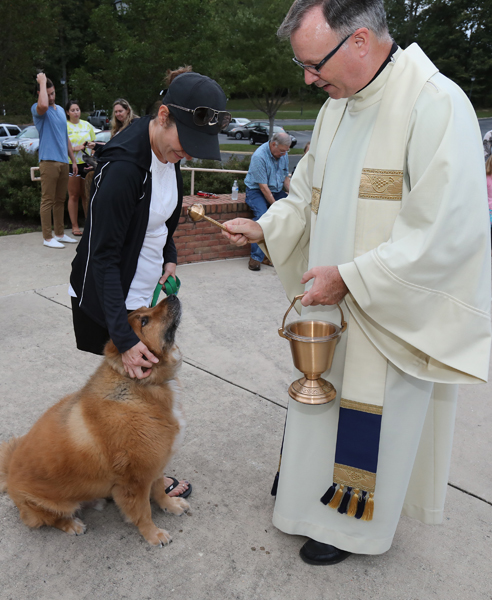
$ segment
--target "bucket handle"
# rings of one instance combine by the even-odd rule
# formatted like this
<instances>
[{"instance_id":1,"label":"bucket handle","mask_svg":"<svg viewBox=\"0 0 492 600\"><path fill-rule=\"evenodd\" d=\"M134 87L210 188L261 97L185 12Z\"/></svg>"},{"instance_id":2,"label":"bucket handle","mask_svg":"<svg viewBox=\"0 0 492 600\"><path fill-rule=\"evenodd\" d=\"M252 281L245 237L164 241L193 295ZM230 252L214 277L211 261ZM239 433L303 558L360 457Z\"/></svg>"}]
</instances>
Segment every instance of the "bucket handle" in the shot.
<instances>
[{"instance_id":1,"label":"bucket handle","mask_svg":"<svg viewBox=\"0 0 492 600\"><path fill-rule=\"evenodd\" d=\"M297 301L303 298L304 294L299 295L295 296L290 306L284 316L281 328L278 329L279 336L288 339L284 332L286 319L290 311L293 307L296 302ZM347 326L341 306L337 304L338 309L340 310L341 316L341 334L346 330Z\"/></svg>"}]
</instances>

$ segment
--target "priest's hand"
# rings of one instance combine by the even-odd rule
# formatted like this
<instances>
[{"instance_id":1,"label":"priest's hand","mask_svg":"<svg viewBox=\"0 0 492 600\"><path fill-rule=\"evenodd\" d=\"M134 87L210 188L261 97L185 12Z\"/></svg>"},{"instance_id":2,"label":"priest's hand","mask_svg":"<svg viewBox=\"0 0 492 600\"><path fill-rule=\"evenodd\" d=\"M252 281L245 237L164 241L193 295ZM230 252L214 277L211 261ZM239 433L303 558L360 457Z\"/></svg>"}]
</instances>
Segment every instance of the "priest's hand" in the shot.
<instances>
[{"instance_id":1,"label":"priest's hand","mask_svg":"<svg viewBox=\"0 0 492 600\"><path fill-rule=\"evenodd\" d=\"M241 218L237 218L223 223L229 232L222 231L222 234L230 240L231 244L238 246L242 246L251 243L258 243L264 240L263 231L260 225L249 219Z\"/></svg>"},{"instance_id":2,"label":"priest's hand","mask_svg":"<svg viewBox=\"0 0 492 600\"><path fill-rule=\"evenodd\" d=\"M333 305L339 303L349 291L342 278L336 266L326 266L324 267L315 267L306 272L301 279L301 283L304 284L314 278L314 282L310 290L306 292L301 301L302 305L306 306L311 305Z\"/></svg>"}]
</instances>

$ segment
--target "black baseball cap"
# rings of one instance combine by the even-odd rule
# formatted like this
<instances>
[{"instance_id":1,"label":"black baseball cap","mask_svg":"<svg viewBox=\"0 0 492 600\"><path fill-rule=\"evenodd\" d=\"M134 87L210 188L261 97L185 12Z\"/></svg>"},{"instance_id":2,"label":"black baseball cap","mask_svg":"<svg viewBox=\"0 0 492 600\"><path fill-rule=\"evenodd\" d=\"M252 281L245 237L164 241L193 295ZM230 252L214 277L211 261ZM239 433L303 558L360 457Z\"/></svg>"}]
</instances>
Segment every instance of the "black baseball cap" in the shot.
<instances>
[{"instance_id":1,"label":"black baseball cap","mask_svg":"<svg viewBox=\"0 0 492 600\"><path fill-rule=\"evenodd\" d=\"M180 142L186 153L195 158L221 160L220 149L218 137L221 127L219 123L202 125L197 125L194 121L194 114L169 105L175 105L193 110L205 106L221 112L225 110L227 100L224 92L218 83L209 77L193 72L179 74L171 83L162 102L163 105L167 105L176 122Z\"/></svg>"}]
</instances>

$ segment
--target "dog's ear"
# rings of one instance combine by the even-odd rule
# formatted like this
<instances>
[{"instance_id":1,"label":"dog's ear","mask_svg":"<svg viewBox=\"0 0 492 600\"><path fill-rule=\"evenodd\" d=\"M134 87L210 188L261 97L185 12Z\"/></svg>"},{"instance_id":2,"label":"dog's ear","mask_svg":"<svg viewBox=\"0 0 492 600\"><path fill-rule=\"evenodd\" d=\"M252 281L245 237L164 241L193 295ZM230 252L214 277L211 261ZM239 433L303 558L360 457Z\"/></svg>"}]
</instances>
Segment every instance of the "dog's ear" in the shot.
<instances>
[{"instance_id":1,"label":"dog's ear","mask_svg":"<svg viewBox=\"0 0 492 600\"><path fill-rule=\"evenodd\" d=\"M112 340L110 339L106 344L104 348L104 355L109 358L113 358L120 354Z\"/></svg>"},{"instance_id":2,"label":"dog's ear","mask_svg":"<svg viewBox=\"0 0 492 600\"><path fill-rule=\"evenodd\" d=\"M109 340L106 345L104 349L104 354L110 366L116 371L123 376L127 375L122 362L121 355L112 340Z\"/></svg>"}]
</instances>

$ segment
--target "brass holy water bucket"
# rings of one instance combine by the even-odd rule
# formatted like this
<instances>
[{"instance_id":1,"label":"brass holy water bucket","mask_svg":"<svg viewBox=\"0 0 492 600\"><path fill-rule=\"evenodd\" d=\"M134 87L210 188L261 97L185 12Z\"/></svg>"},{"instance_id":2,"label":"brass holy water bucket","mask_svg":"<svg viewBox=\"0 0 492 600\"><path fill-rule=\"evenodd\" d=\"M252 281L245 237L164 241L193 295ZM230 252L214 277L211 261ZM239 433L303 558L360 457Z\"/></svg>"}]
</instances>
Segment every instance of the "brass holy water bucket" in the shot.
<instances>
[{"instance_id":1,"label":"brass holy water bucket","mask_svg":"<svg viewBox=\"0 0 492 600\"><path fill-rule=\"evenodd\" d=\"M288 314L293 307L296 301L302 298L303 294L295 297L285 315L281 327L278 331L279 335L289 340L294 366L305 375L292 383L289 388L289 395L297 401L305 404L316 405L327 403L335 399L336 391L333 385L321 377L322 373L331 368L336 346L338 339L347 327L341 307L337 305L341 314L341 327L330 322L315 320L307 320L297 321L285 326L285 322Z\"/></svg>"}]
</instances>

